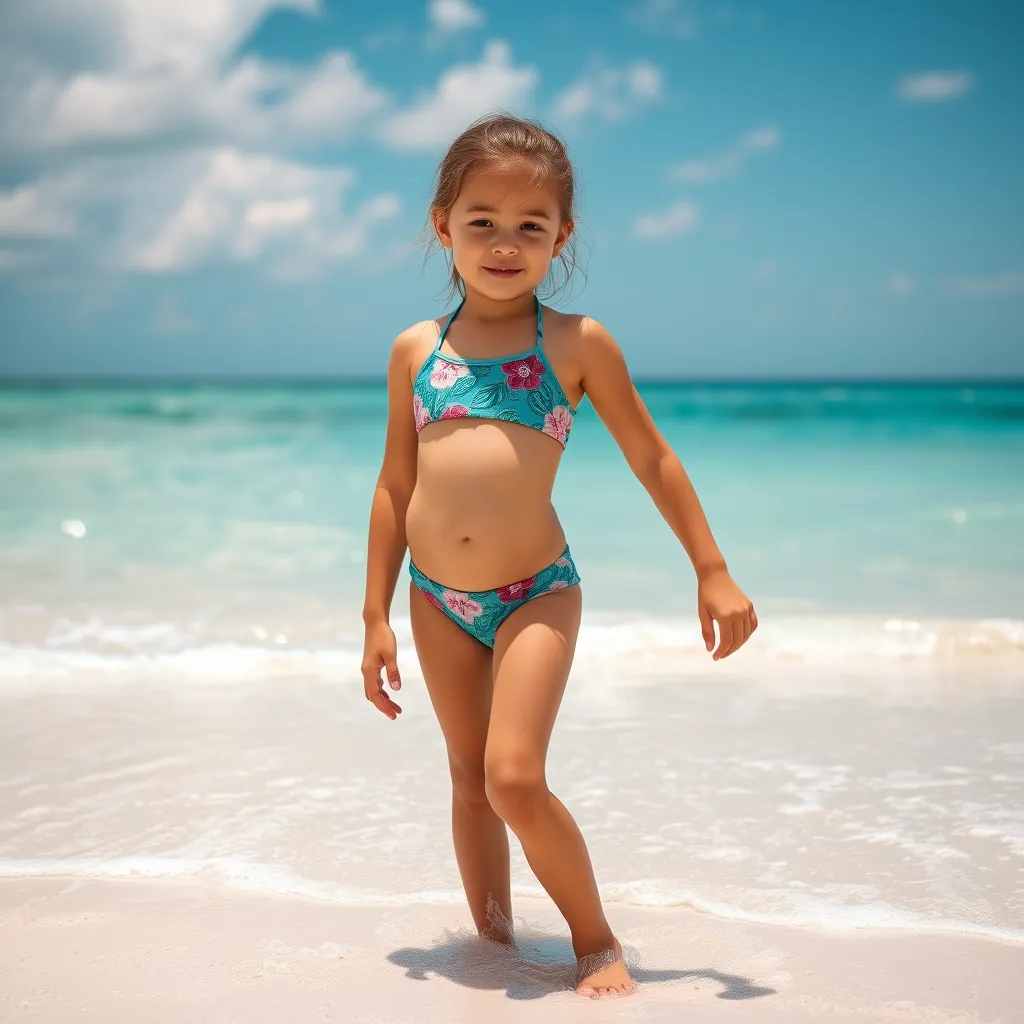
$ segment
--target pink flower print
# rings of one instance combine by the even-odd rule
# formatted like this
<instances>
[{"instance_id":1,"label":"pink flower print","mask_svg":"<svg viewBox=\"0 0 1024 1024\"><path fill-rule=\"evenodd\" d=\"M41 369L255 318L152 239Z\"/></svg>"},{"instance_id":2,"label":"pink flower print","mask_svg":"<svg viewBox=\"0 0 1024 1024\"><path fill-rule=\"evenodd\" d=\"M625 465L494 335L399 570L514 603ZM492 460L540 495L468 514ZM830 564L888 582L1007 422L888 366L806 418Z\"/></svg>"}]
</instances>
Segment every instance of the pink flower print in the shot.
<instances>
[{"instance_id":1,"label":"pink flower print","mask_svg":"<svg viewBox=\"0 0 1024 1024\"><path fill-rule=\"evenodd\" d=\"M436 607L443 612L443 606L438 598L434 594L427 590L421 588L421 593Z\"/></svg>"},{"instance_id":2,"label":"pink flower print","mask_svg":"<svg viewBox=\"0 0 1024 1024\"><path fill-rule=\"evenodd\" d=\"M540 374L545 373L546 367L536 355L532 354L523 359L515 360L501 364L501 369L506 375L507 385L514 390L526 389L531 390L538 388L540 384Z\"/></svg>"},{"instance_id":3,"label":"pink flower print","mask_svg":"<svg viewBox=\"0 0 1024 1024\"><path fill-rule=\"evenodd\" d=\"M569 559L564 556L560 556L555 562L555 565L563 567L567 567L571 564Z\"/></svg>"},{"instance_id":4,"label":"pink flower print","mask_svg":"<svg viewBox=\"0 0 1024 1024\"><path fill-rule=\"evenodd\" d=\"M446 589L442 594L443 601L455 614L471 625L475 618L483 612L483 608L480 603L470 598L468 594Z\"/></svg>"},{"instance_id":5,"label":"pink flower print","mask_svg":"<svg viewBox=\"0 0 1024 1024\"><path fill-rule=\"evenodd\" d=\"M466 364L450 362L439 356L430 374L429 381L432 387L438 390L447 389L458 379L465 376L470 372Z\"/></svg>"},{"instance_id":6,"label":"pink flower print","mask_svg":"<svg viewBox=\"0 0 1024 1024\"><path fill-rule=\"evenodd\" d=\"M548 592L554 591L568 587L568 582L561 580L556 580L551 583L549 587L547 588Z\"/></svg>"},{"instance_id":7,"label":"pink flower print","mask_svg":"<svg viewBox=\"0 0 1024 1024\"><path fill-rule=\"evenodd\" d=\"M568 407L560 405L553 408L552 412L546 414L542 431L557 439L564 448L573 423L573 416Z\"/></svg>"},{"instance_id":8,"label":"pink flower print","mask_svg":"<svg viewBox=\"0 0 1024 1024\"><path fill-rule=\"evenodd\" d=\"M414 413L416 429L418 431L431 421L430 415L429 411L424 404L419 394L414 394L413 399Z\"/></svg>"},{"instance_id":9,"label":"pink flower print","mask_svg":"<svg viewBox=\"0 0 1024 1024\"><path fill-rule=\"evenodd\" d=\"M504 603L510 603L521 599L527 596L534 583L534 578L531 577L524 580L499 588L497 592L499 599Z\"/></svg>"},{"instance_id":10,"label":"pink flower print","mask_svg":"<svg viewBox=\"0 0 1024 1024\"><path fill-rule=\"evenodd\" d=\"M448 419L465 417L469 415L469 411L467 407L459 404L453 404L444 409L439 419Z\"/></svg>"}]
</instances>

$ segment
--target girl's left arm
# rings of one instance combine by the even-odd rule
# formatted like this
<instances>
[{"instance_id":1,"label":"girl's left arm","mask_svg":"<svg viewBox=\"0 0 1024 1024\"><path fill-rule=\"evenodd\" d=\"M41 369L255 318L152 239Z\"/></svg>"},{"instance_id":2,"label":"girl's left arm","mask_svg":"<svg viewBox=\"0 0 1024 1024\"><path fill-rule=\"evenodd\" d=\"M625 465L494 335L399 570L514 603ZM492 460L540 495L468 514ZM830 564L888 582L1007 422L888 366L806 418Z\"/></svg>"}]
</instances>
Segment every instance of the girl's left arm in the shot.
<instances>
[{"instance_id":1,"label":"girl's left arm","mask_svg":"<svg viewBox=\"0 0 1024 1024\"><path fill-rule=\"evenodd\" d=\"M622 351L608 331L594 319L582 318L580 352L581 384L601 419L624 454L627 463L689 555L698 580L698 614L707 650L711 651L715 641L713 621L719 624L719 645L713 656L716 661L738 650L758 625L752 603L730 577L723 555L716 544L695 491L681 463L656 426L630 377Z\"/></svg>"}]
</instances>

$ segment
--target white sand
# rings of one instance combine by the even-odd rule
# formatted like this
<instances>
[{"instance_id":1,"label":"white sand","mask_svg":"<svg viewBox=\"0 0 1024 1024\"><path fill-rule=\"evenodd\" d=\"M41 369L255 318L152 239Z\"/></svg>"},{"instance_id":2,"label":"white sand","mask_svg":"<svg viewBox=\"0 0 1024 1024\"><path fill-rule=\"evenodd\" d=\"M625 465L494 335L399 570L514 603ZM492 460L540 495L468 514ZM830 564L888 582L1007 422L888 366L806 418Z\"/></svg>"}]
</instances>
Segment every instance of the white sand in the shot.
<instances>
[{"instance_id":1,"label":"white sand","mask_svg":"<svg viewBox=\"0 0 1024 1024\"><path fill-rule=\"evenodd\" d=\"M567 932L552 904L542 899L518 899L514 910L524 962L509 961L499 948L474 936L464 905L360 906L243 893L197 881L103 881L50 878L0 881L0 1019L29 1022L268 1022L333 1020L367 1022L640 1020L700 1022L738 1019L791 1024L809 1020L1012 1024L1024 1019L1024 946L969 935L878 932L837 933L729 921L680 908L654 909L610 903L608 911L639 985L636 996L591 1002L569 991L573 964Z\"/></svg>"}]
</instances>

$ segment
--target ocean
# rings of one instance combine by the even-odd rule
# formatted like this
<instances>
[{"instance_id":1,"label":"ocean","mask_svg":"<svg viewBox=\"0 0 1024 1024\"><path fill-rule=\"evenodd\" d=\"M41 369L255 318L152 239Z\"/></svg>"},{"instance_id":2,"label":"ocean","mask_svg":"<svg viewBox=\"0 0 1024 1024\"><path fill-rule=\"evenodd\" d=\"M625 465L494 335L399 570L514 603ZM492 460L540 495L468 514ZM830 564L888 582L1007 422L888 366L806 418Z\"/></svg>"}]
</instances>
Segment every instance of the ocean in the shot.
<instances>
[{"instance_id":1,"label":"ocean","mask_svg":"<svg viewBox=\"0 0 1024 1024\"><path fill-rule=\"evenodd\" d=\"M1024 942L1024 386L984 384L639 384L654 420L687 469L734 577L755 604L761 626L741 652L715 665L701 644L691 563L586 400L555 482L554 501L583 581L584 615L577 655L549 753L549 782L582 826L613 924L615 902L690 906L725 917L823 927L969 931ZM463 900L449 833L449 786L442 738L419 677L408 624L407 567L403 566L392 612L404 681L401 718L392 724L364 700L359 669L367 519L383 448L386 396L381 382L7 384L0 399L0 876L211 876L231 886L365 904ZM540 892L513 836L513 892Z\"/></svg>"}]
</instances>

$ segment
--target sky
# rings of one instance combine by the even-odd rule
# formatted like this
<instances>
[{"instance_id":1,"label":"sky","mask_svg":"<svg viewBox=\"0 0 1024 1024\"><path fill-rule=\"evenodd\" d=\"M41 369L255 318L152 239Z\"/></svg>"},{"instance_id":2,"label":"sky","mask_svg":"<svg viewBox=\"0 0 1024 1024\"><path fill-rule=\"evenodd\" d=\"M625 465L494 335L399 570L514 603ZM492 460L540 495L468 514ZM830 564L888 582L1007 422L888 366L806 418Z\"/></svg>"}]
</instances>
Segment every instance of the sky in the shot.
<instances>
[{"instance_id":1,"label":"sky","mask_svg":"<svg viewBox=\"0 0 1024 1024\"><path fill-rule=\"evenodd\" d=\"M399 0L374 4L310 0L37 0L0 8L0 377L383 377L394 335L410 324L445 312L446 266L420 245L435 168L448 143L476 117L498 108L537 118L565 138L581 185L579 241L585 272L553 306L598 318L619 342L633 376L711 380L967 378L1024 378L1024 75L1019 58L1024 6L1018 2L741 0Z\"/></svg>"}]
</instances>

